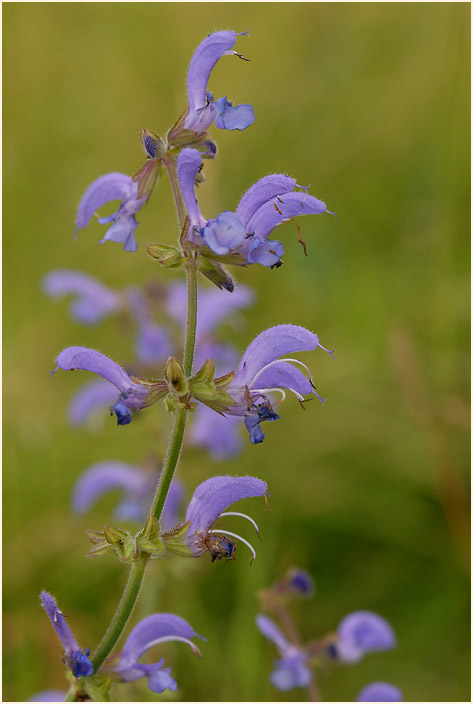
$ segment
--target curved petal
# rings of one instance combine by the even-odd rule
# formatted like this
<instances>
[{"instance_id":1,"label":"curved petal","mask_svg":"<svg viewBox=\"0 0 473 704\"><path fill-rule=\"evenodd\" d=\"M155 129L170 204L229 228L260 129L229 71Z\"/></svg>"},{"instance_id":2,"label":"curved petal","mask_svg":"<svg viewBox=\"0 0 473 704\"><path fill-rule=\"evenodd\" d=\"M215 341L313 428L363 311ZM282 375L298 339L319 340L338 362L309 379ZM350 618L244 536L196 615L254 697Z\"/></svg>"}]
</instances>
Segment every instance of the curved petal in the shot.
<instances>
[{"instance_id":1,"label":"curved petal","mask_svg":"<svg viewBox=\"0 0 473 704\"><path fill-rule=\"evenodd\" d=\"M249 264L258 263L263 266L270 267L276 266L280 261L284 253L284 248L281 242L267 239L263 241L260 237L254 236L248 239L251 243L248 249L247 256L247 261Z\"/></svg>"},{"instance_id":2,"label":"curved petal","mask_svg":"<svg viewBox=\"0 0 473 704\"><path fill-rule=\"evenodd\" d=\"M191 226L196 227L201 227L205 222L201 214L195 195L195 178L202 166L202 159L201 155L197 150L189 148L185 148L179 154L177 161L177 169L178 179L185 205L191 221Z\"/></svg>"},{"instance_id":3,"label":"curved petal","mask_svg":"<svg viewBox=\"0 0 473 704\"><path fill-rule=\"evenodd\" d=\"M126 199L132 191L134 184L133 180L128 175L113 172L105 175L99 178L90 185L84 194L79 204L76 222L76 234L78 229L86 227L94 213L103 205L109 201Z\"/></svg>"},{"instance_id":4,"label":"curved petal","mask_svg":"<svg viewBox=\"0 0 473 704\"><path fill-rule=\"evenodd\" d=\"M218 60L231 49L232 49L236 42L236 33L232 31L220 31L211 34L203 40L196 50L191 60L188 71L187 78L187 91L189 106L189 113L197 110L206 106L207 85L211 73Z\"/></svg>"},{"instance_id":5,"label":"curved petal","mask_svg":"<svg viewBox=\"0 0 473 704\"><path fill-rule=\"evenodd\" d=\"M246 226L252 217L263 204L279 195L287 193L293 190L296 185L295 179L283 174L271 174L259 180L248 189L241 199L235 213L244 224Z\"/></svg>"},{"instance_id":6,"label":"curved petal","mask_svg":"<svg viewBox=\"0 0 473 704\"><path fill-rule=\"evenodd\" d=\"M126 372L115 362L103 354L95 350L84 347L69 347L62 351L56 359L57 367L67 371L84 370L100 375L115 386L121 391L125 391L134 386L133 382Z\"/></svg>"},{"instance_id":7,"label":"curved petal","mask_svg":"<svg viewBox=\"0 0 473 704\"><path fill-rule=\"evenodd\" d=\"M274 363L255 377L251 388L265 389L276 388L281 388L292 389L303 395L311 394L314 390L308 378L304 375L302 371L291 365L290 363L281 361Z\"/></svg>"},{"instance_id":8,"label":"curved petal","mask_svg":"<svg viewBox=\"0 0 473 704\"><path fill-rule=\"evenodd\" d=\"M237 130L242 131L254 123L255 119L254 108L249 104L244 104L234 105L224 97L217 100L215 104L218 112L215 122L215 126L220 129Z\"/></svg>"},{"instance_id":9,"label":"curved petal","mask_svg":"<svg viewBox=\"0 0 473 704\"><path fill-rule=\"evenodd\" d=\"M310 214L319 214L326 211L326 207L325 203L310 195L303 192L292 192L267 202L256 211L247 224L247 231L254 234L263 239L267 237L276 226L293 217Z\"/></svg>"},{"instance_id":10,"label":"curved petal","mask_svg":"<svg viewBox=\"0 0 473 704\"><path fill-rule=\"evenodd\" d=\"M382 682L374 682L362 689L358 695L356 701L361 702L398 702L403 701L403 695L400 689L388 683Z\"/></svg>"},{"instance_id":11,"label":"curved petal","mask_svg":"<svg viewBox=\"0 0 473 704\"><path fill-rule=\"evenodd\" d=\"M170 674L170 668L160 668L155 670L155 672L148 677L148 685L151 691L160 694L166 690L175 691L177 690L177 683Z\"/></svg>"},{"instance_id":12,"label":"curved petal","mask_svg":"<svg viewBox=\"0 0 473 704\"><path fill-rule=\"evenodd\" d=\"M65 652L69 655L79 650L79 647L75 638L66 622L63 612L58 607L54 598L49 593L42 591L40 595L41 604L46 612L56 633L62 644Z\"/></svg>"},{"instance_id":13,"label":"curved petal","mask_svg":"<svg viewBox=\"0 0 473 704\"><path fill-rule=\"evenodd\" d=\"M102 461L92 465L81 474L74 487L72 498L72 507L74 512L81 515L86 513L102 495L112 490L121 489L128 494L138 498L142 498L150 484L148 475L131 465L117 461Z\"/></svg>"},{"instance_id":14,"label":"curved petal","mask_svg":"<svg viewBox=\"0 0 473 704\"><path fill-rule=\"evenodd\" d=\"M188 534L190 538L196 533L205 535L212 525L223 511L235 502L245 498L263 496L267 490L267 484L263 481L254 477L246 476L241 477L225 476L216 476L205 481L197 487L187 509L185 520L191 522Z\"/></svg>"},{"instance_id":15,"label":"curved petal","mask_svg":"<svg viewBox=\"0 0 473 704\"><path fill-rule=\"evenodd\" d=\"M83 385L75 394L71 400L68 410L68 419L70 424L77 427L83 425L88 419L92 415L99 410L104 410L110 407L116 400L116 387L109 382L104 380L93 380Z\"/></svg>"},{"instance_id":16,"label":"curved petal","mask_svg":"<svg viewBox=\"0 0 473 704\"><path fill-rule=\"evenodd\" d=\"M46 294L52 297L57 297L70 294L79 296L78 300L71 304L71 312L74 317L85 324L93 324L98 322L106 315L117 310L120 306L119 296L95 278L79 271L71 270L53 270L46 275L41 283Z\"/></svg>"},{"instance_id":17,"label":"curved petal","mask_svg":"<svg viewBox=\"0 0 473 704\"><path fill-rule=\"evenodd\" d=\"M365 653L390 649L396 646L396 638L393 630L389 623L382 617L370 611L356 611L346 616L340 624L337 630L338 640L338 655L346 662L358 662Z\"/></svg>"},{"instance_id":18,"label":"curved petal","mask_svg":"<svg viewBox=\"0 0 473 704\"><path fill-rule=\"evenodd\" d=\"M264 615L260 614L256 616L256 624L265 637L274 643L282 654L283 654L289 645L286 637L272 619Z\"/></svg>"},{"instance_id":19,"label":"curved petal","mask_svg":"<svg viewBox=\"0 0 473 704\"><path fill-rule=\"evenodd\" d=\"M209 220L201 232L202 237L209 248L218 255L225 255L240 245L246 239L246 229L239 219L231 211L224 211L218 215L215 219Z\"/></svg>"},{"instance_id":20,"label":"curved petal","mask_svg":"<svg viewBox=\"0 0 473 704\"><path fill-rule=\"evenodd\" d=\"M293 352L314 350L319 344L318 336L303 327L289 324L273 326L256 337L246 350L243 356L234 380L231 385L246 385L251 389L251 383L256 374L266 365L281 356L293 353ZM231 396L230 386L228 390Z\"/></svg>"},{"instance_id":21,"label":"curved petal","mask_svg":"<svg viewBox=\"0 0 473 704\"><path fill-rule=\"evenodd\" d=\"M189 639L195 636L201 638L185 620L180 617L173 614L163 613L150 615L138 623L131 631L125 643L122 653L120 662L117 669L128 667L136 664L140 657L160 639L173 637Z\"/></svg>"}]
</instances>

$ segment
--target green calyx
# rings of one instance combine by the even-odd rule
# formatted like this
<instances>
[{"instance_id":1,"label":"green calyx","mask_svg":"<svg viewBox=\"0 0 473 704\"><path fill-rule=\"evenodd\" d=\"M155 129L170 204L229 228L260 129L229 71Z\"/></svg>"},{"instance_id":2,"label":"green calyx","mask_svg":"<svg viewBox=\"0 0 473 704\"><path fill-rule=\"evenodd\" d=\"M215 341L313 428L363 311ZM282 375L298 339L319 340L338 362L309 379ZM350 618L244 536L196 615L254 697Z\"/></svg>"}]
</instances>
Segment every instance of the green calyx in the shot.
<instances>
[{"instance_id":1,"label":"green calyx","mask_svg":"<svg viewBox=\"0 0 473 704\"><path fill-rule=\"evenodd\" d=\"M177 268L181 266L183 262L183 256L181 251L174 246L156 243L150 243L145 246L149 256L165 268Z\"/></svg>"},{"instance_id":2,"label":"green calyx","mask_svg":"<svg viewBox=\"0 0 473 704\"><path fill-rule=\"evenodd\" d=\"M230 396L225 389L234 377L235 372L231 372L223 377L214 379L215 369L215 365L211 359L207 359L203 365L189 381L189 387L191 395L214 410L220 413L227 411L230 406L235 405L235 401Z\"/></svg>"},{"instance_id":3,"label":"green calyx","mask_svg":"<svg viewBox=\"0 0 473 704\"><path fill-rule=\"evenodd\" d=\"M163 551L163 545L159 535L159 524L154 516L150 515L143 529L136 535L136 546L140 549L148 553L154 557Z\"/></svg>"},{"instance_id":4,"label":"green calyx","mask_svg":"<svg viewBox=\"0 0 473 704\"><path fill-rule=\"evenodd\" d=\"M161 538L163 542L165 553L177 555L183 557L191 557L193 556L192 552L188 546L184 541L184 538L188 531L190 526L190 520L185 523L181 523L161 534Z\"/></svg>"}]
</instances>

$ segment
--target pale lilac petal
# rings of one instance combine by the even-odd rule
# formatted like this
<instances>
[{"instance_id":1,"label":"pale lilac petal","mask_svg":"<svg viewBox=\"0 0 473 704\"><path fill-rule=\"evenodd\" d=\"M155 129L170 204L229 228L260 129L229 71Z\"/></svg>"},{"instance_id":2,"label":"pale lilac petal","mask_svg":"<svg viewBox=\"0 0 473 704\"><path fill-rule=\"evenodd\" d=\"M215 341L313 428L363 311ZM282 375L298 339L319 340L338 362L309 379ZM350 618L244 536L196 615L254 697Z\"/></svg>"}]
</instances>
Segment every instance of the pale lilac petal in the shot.
<instances>
[{"instance_id":1,"label":"pale lilac petal","mask_svg":"<svg viewBox=\"0 0 473 704\"><path fill-rule=\"evenodd\" d=\"M326 207L325 203L310 195L303 192L291 192L265 203L256 211L247 224L247 231L263 239L267 237L276 226L293 217L309 214L319 214L326 211Z\"/></svg>"},{"instance_id":2,"label":"pale lilac petal","mask_svg":"<svg viewBox=\"0 0 473 704\"><path fill-rule=\"evenodd\" d=\"M207 87L210 75L215 65L221 57L234 47L237 35L232 31L220 31L211 34L199 45L192 58L189 67L187 77L187 91L189 106L189 113L193 112L206 106Z\"/></svg>"},{"instance_id":3,"label":"pale lilac petal","mask_svg":"<svg viewBox=\"0 0 473 704\"><path fill-rule=\"evenodd\" d=\"M102 461L92 465L81 474L74 487L72 498L72 508L75 513L82 515L89 511L99 498L109 491L120 489L138 499L142 500L148 491L151 499L152 488L149 475L127 463L116 461ZM140 512L143 513L143 507Z\"/></svg>"},{"instance_id":4,"label":"pale lilac petal","mask_svg":"<svg viewBox=\"0 0 473 704\"><path fill-rule=\"evenodd\" d=\"M284 254L284 248L281 242L274 240L262 240L260 237L254 236L248 239L249 245L246 257L249 264L258 263L263 266L270 267L275 267L281 259Z\"/></svg>"},{"instance_id":5,"label":"pale lilac petal","mask_svg":"<svg viewBox=\"0 0 473 704\"><path fill-rule=\"evenodd\" d=\"M148 677L148 685L151 691L160 694L166 690L175 691L177 690L177 683L170 674L170 668L160 668L155 670L155 672Z\"/></svg>"},{"instance_id":6,"label":"pale lilac petal","mask_svg":"<svg viewBox=\"0 0 473 704\"><path fill-rule=\"evenodd\" d=\"M245 129L249 126L254 123L255 119L254 109L250 104L244 104L234 105L224 97L217 100L215 104L218 112L215 122L215 126L220 129L237 130L241 131Z\"/></svg>"},{"instance_id":7,"label":"pale lilac petal","mask_svg":"<svg viewBox=\"0 0 473 704\"><path fill-rule=\"evenodd\" d=\"M28 699L28 701L35 702L64 702L67 694L67 691L52 689L50 690L44 690L37 693Z\"/></svg>"},{"instance_id":8,"label":"pale lilac petal","mask_svg":"<svg viewBox=\"0 0 473 704\"><path fill-rule=\"evenodd\" d=\"M200 228L205 222L201 214L195 195L195 178L202 166L202 159L201 155L197 150L189 148L185 148L179 154L177 161L177 168L178 180L186 209L189 215L191 227L196 227Z\"/></svg>"},{"instance_id":9,"label":"pale lilac petal","mask_svg":"<svg viewBox=\"0 0 473 704\"><path fill-rule=\"evenodd\" d=\"M291 354L295 352L313 350L318 346L319 340L317 335L300 326L286 324L272 327L258 335L249 346L243 356L238 370L232 385L239 385L251 387L252 382L257 373L266 365L283 355Z\"/></svg>"},{"instance_id":10,"label":"pale lilac petal","mask_svg":"<svg viewBox=\"0 0 473 704\"><path fill-rule=\"evenodd\" d=\"M288 640L273 620L266 616L259 613L256 618L256 622L259 629L265 637L274 643L282 654L284 653L289 644Z\"/></svg>"},{"instance_id":11,"label":"pale lilac petal","mask_svg":"<svg viewBox=\"0 0 473 704\"><path fill-rule=\"evenodd\" d=\"M79 205L76 222L76 233L78 228L85 228L94 214L101 206L110 201L117 200L122 200L128 197L134 188L134 183L130 176L119 173L109 173L99 178L90 185L84 194Z\"/></svg>"},{"instance_id":12,"label":"pale lilac petal","mask_svg":"<svg viewBox=\"0 0 473 704\"><path fill-rule=\"evenodd\" d=\"M201 235L209 248L218 255L224 255L236 248L246 239L246 229L239 219L231 211L224 211L218 215L215 219L209 220L206 225L201 231Z\"/></svg>"},{"instance_id":13,"label":"pale lilac petal","mask_svg":"<svg viewBox=\"0 0 473 704\"><path fill-rule=\"evenodd\" d=\"M142 620L133 628L125 642L122 653L120 662L117 670L131 666L137 663L143 654L154 645L155 641L164 637L175 637L190 639L195 636L201 638L185 620L180 617L173 614L163 613L150 615Z\"/></svg>"},{"instance_id":14,"label":"pale lilac petal","mask_svg":"<svg viewBox=\"0 0 473 704\"><path fill-rule=\"evenodd\" d=\"M393 630L389 623L382 617L370 611L356 611L346 616L342 621L337 629L338 641L337 649L339 657L346 662L352 663L357 662L368 652L391 649L396 646L396 638Z\"/></svg>"},{"instance_id":15,"label":"pale lilac petal","mask_svg":"<svg viewBox=\"0 0 473 704\"><path fill-rule=\"evenodd\" d=\"M190 442L195 446L204 448L213 460L222 460L228 458L236 457L242 450L242 439L239 430L241 422L239 417L235 416L222 416L203 404L199 404L194 417L189 433Z\"/></svg>"},{"instance_id":16,"label":"pale lilac petal","mask_svg":"<svg viewBox=\"0 0 473 704\"><path fill-rule=\"evenodd\" d=\"M135 385L127 373L115 362L103 354L93 349L82 347L69 347L62 351L56 359L57 367L67 371L84 370L100 375L121 391L126 391Z\"/></svg>"},{"instance_id":17,"label":"pale lilac petal","mask_svg":"<svg viewBox=\"0 0 473 704\"><path fill-rule=\"evenodd\" d=\"M374 682L362 689L358 695L356 701L361 702L398 702L403 701L403 695L400 689L388 683L382 682Z\"/></svg>"},{"instance_id":18,"label":"pale lilac petal","mask_svg":"<svg viewBox=\"0 0 473 704\"><path fill-rule=\"evenodd\" d=\"M93 380L83 385L74 395L69 405L68 412L68 419L71 425L77 427L85 424L90 417L97 411L103 411L111 406L116 400L116 387L107 381L103 380Z\"/></svg>"},{"instance_id":19,"label":"pale lilac petal","mask_svg":"<svg viewBox=\"0 0 473 704\"><path fill-rule=\"evenodd\" d=\"M273 364L256 377L251 388L265 389L278 388L292 389L303 395L311 394L314 390L309 380L302 371L289 363L280 361Z\"/></svg>"},{"instance_id":20,"label":"pale lilac petal","mask_svg":"<svg viewBox=\"0 0 473 704\"><path fill-rule=\"evenodd\" d=\"M212 525L223 511L234 503L245 498L261 496L265 495L267 491L267 485L264 481L248 476L241 477L225 476L217 476L206 480L197 487L187 509L185 521L191 521L188 535L192 538L196 534L205 535Z\"/></svg>"},{"instance_id":21,"label":"pale lilac petal","mask_svg":"<svg viewBox=\"0 0 473 704\"><path fill-rule=\"evenodd\" d=\"M307 656L295 649L293 654L287 656L280 660L275 661L276 668L270 675L270 679L273 685L280 691L288 691L294 688L299 687L306 688L312 680L312 671L306 666Z\"/></svg>"},{"instance_id":22,"label":"pale lilac petal","mask_svg":"<svg viewBox=\"0 0 473 704\"><path fill-rule=\"evenodd\" d=\"M73 270L53 270L45 276L42 283L44 291L51 297L58 297L71 294L77 296L77 300L72 302L70 308L72 316L85 324L94 324L102 320L105 316L118 310L120 306L120 299L118 295L95 278L81 272Z\"/></svg>"},{"instance_id":23,"label":"pale lilac petal","mask_svg":"<svg viewBox=\"0 0 473 704\"><path fill-rule=\"evenodd\" d=\"M248 189L241 199L235 213L242 223L246 226L252 217L261 206L270 200L278 196L292 191L296 184L296 180L283 174L271 174L259 180Z\"/></svg>"}]
</instances>

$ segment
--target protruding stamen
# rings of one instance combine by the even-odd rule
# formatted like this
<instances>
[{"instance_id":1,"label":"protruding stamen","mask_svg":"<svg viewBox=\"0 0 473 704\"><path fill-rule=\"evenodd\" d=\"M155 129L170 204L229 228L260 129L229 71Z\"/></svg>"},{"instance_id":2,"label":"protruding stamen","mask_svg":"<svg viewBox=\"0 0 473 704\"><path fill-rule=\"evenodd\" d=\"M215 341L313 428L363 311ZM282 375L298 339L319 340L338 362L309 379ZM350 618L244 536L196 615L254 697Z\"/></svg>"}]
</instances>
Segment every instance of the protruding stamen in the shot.
<instances>
[{"instance_id":1,"label":"protruding stamen","mask_svg":"<svg viewBox=\"0 0 473 704\"><path fill-rule=\"evenodd\" d=\"M304 363L299 360L292 358L283 358L274 360L263 367L255 376L252 382L253 385L260 375L267 369L281 362L290 362L298 364L304 368L308 372L309 376L309 379L312 383L312 375L309 368Z\"/></svg>"},{"instance_id":2,"label":"protruding stamen","mask_svg":"<svg viewBox=\"0 0 473 704\"><path fill-rule=\"evenodd\" d=\"M322 348L325 351L334 359L334 354L335 349L331 350L331 351L324 347L319 343L319 345L318 346Z\"/></svg>"},{"instance_id":3,"label":"protruding stamen","mask_svg":"<svg viewBox=\"0 0 473 704\"><path fill-rule=\"evenodd\" d=\"M170 641L178 641L186 643L190 648L194 654L201 658L203 657L201 652L197 646L190 640L180 636L174 635L164 636L160 638L154 640L147 644L147 649L159 644Z\"/></svg>"},{"instance_id":4,"label":"protruding stamen","mask_svg":"<svg viewBox=\"0 0 473 704\"><path fill-rule=\"evenodd\" d=\"M278 401L274 402L273 406L281 403L285 400L286 396L286 394L284 390L283 389L278 387L277 387L272 388L258 389L253 389L252 392L255 392L259 394L270 393L274 391L277 391L281 393L282 398Z\"/></svg>"},{"instance_id":5,"label":"protruding stamen","mask_svg":"<svg viewBox=\"0 0 473 704\"><path fill-rule=\"evenodd\" d=\"M237 516L242 517L246 519L252 523L255 528L258 538L260 538L259 531L259 529L255 521L249 516L243 513L237 512L225 512L220 514L221 517L228 516Z\"/></svg>"},{"instance_id":6,"label":"protruding stamen","mask_svg":"<svg viewBox=\"0 0 473 704\"><path fill-rule=\"evenodd\" d=\"M209 530L208 533L219 533L233 537L239 540L245 544L250 549L252 553L252 557L249 564L256 558L256 553L254 549L251 544L239 535L232 532L226 530L222 530L218 529L219 530Z\"/></svg>"}]
</instances>

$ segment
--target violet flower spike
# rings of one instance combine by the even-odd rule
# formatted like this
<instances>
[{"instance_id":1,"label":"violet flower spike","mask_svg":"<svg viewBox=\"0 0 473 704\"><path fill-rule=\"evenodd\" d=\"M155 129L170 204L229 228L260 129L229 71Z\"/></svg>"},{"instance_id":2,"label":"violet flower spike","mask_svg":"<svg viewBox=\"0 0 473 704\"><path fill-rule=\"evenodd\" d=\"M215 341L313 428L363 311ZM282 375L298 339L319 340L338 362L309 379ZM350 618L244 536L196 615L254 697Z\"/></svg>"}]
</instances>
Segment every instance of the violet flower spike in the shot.
<instances>
[{"instance_id":1,"label":"violet flower spike","mask_svg":"<svg viewBox=\"0 0 473 704\"><path fill-rule=\"evenodd\" d=\"M71 295L75 297L70 306L71 316L83 324L92 325L99 323L103 318L118 311L122 305L119 295L93 277L79 271L71 270L52 270L43 278L42 285L46 294L54 299L67 295Z\"/></svg>"},{"instance_id":2,"label":"violet flower spike","mask_svg":"<svg viewBox=\"0 0 473 704\"><path fill-rule=\"evenodd\" d=\"M133 380L117 363L98 351L83 347L71 347L61 351L56 360L57 366L53 373L60 369L68 371L85 370L98 374L115 386L120 392L118 399L111 408L111 412L116 414L118 425L125 425L131 422L132 417L130 410L138 410L146 407L167 393L167 382L156 382L149 385L144 385Z\"/></svg>"},{"instance_id":3,"label":"violet flower spike","mask_svg":"<svg viewBox=\"0 0 473 704\"><path fill-rule=\"evenodd\" d=\"M131 682L144 677L148 678L148 685L151 691L159 694L167 690L176 691L177 684L170 674L170 668L163 668L164 658L151 665L139 664L139 660L145 652L156 645L170 641L179 641L187 644L193 652L201 657L201 653L191 639L197 637L206 640L203 636L197 634L185 620L173 614L162 613L149 616L141 621L132 629L126 641L118 661L110 669L119 676L122 681Z\"/></svg>"},{"instance_id":4,"label":"violet flower spike","mask_svg":"<svg viewBox=\"0 0 473 704\"><path fill-rule=\"evenodd\" d=\"M358 695L356 701L359 702L398 702L403 701L403 695L400 689L388 683L382 682L374 682L362 689Z\"/></svg>"},{"instance_id":5,"label":"violet flower spike","mask_svg":"<svg viewBox=\"0 0 473 704\"><path fill-rule=\"evenodd\" d=\"M359 662L366 653L393 649L397 643L395 634L389 623L382 617L370 611L356 611L346 616L339 625L337 631L337 642L335 646L336 657L342 661L350 664Z\"/></svg>"},{"instance_id":6,"label":"violet flower spike","mask_svg":"<svg viewBox=\"0 0 473 704\"><path fill-rule=\"evenodd\" d=\"M119 208L115 213L107 217L102 217L97 220L101 224L113 223L106 233L100 244L108 240L123 244L123 250L135 252L137 248L134 232L138 224L135 216L148 199L148 194L138 199L138 184L129 176L119 173L110 173L99 178L90 185L80 201L76 220L75 238L79 229L85 228L99 208L110 201L121 200Z\"/></svg>"},{"instance_id":7,"label":"violet flower spike","mask_svg":"<svg viewBox=\"0 0 473 704\"><path fill-rule=\"evenodd\" d=\"M228 538L234 537L246 544L253 554L250 563L256 556L255 550L250 543L240 536L224 529L212 527L219 518L227 515L226 510L234 503L242 499L267 495L267 484L262 480L248 476L239 477L227 476L217 476L206 480L197 487L187 509L185 520L190 523L186 536L186 542L194 557L199 557L207 550L211 553L212 562L224 558L233 560L236 547L235 543ZM245 514L239 513L235 515L245 518L255 526L258 535L258 529L253 519ZM233 515L231 511L228 515Z\"/></svg>"},{"instance_id":8,"label":"violet flower spike","mask_svg":"<svg viewBox=\"0 0 473 704\"><path fill-rule=\"evenodd\" d=\"M233 379L225 390L234 399L235 405L229 407L228 414L243 416L253 445L262 442L265 436L260 427L262 421L279 419L266 395L272 391L280 391L284 401L286 389L294 393L301 403L305 400L304 395L315 394L323 404L324 400L317 393L308 367L298 360L288 357L279 360L280 355L287 355L299 351L314 350L318 347L325 348L320 345L318 336L303 327L289 324L272 327L258 335L245 352ZM309 378L293 365L294 363L303 367L309 374Z\"/></svg>"},{"instance_id":9,"label":"violet flower spike","mask_svg":"<svg viewBox=\"0 0 473 704\"><path fill-rule=\"evenodd\" d=\"M265 637L275 644L282 659L275 661L275 669L270 675L270 680L275 687L281 691L288 691L297 687L307 687L312 680L312 673L307 665L308 656L303 650L290 643L282 632L271 619L264 615L259 614L256 618L256 624Z\"/></svg>"},{"instance_id":10,"label":"violet flower spike","mask_svg":"<svg viewBox=\"0 0 473 704\"><path fill-rule=\"evenodd\" d=\"M118 461L103 461L95 463L82 472L74 485L72 497L72 509L75 514L80 515L87 513L98 500L109 491L122 490L124 496L113 513L118 520L127 520L139 522L145 520L148 514L150 497L157 482L155 476L132 465ZM173 479L163 509L160 521L161 528L166 530L177 524L179 508L183 497L183 487L179 479Z\"/></svg>"},{"instance_id":11,"label":"violet flower spike","mask_svg":"<svg viewBox=\"0 0 473 704\"><path fill-rule=\"evenodd\" d=\"M42 591L40 597L41 603L47 614L64 648L64 661L75 678L89 676L93 674L93 666L88 656L90 655L90 649L85 650L80 648L66 622L64 615L57 606L55 600L49 593Z\"/></svg>"},{"instance_id":12,"label":"violet flower spike","mask_svg":"<svg viewBox=\"0 0 473 704\"><path fill-rule=\"evenodd\" d=\"M219 129L244 130L254 122L255 118L253 109L251 105L245 104L235 106L226 98L220 98L214 103L213 95L209 92L207 87L211 72L220 58L225 55L233 54L242 58L236 51L232 51L238 35L232 31L220 31L211 34L203 40L193 55L188 69L187 80L188 110L183 123L183 127L199 134L205 132L214 120ZM240 35L248 34L243 32Z\"/></svg>"}]
</instances>

